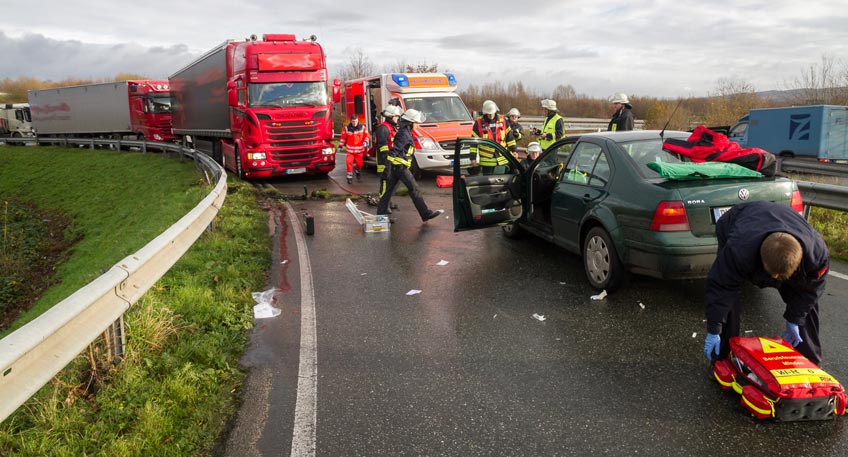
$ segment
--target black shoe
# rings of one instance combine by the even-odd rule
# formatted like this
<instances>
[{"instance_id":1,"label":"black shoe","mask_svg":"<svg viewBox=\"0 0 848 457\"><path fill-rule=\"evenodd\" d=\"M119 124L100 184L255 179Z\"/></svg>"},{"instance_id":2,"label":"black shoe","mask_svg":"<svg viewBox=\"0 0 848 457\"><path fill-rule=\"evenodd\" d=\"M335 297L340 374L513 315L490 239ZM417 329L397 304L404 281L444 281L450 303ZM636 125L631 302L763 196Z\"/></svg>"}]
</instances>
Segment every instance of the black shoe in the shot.
<instances>
[{"instance_id":1,"label":"black shoe","mask_svg":"<svg viewBox=\"0 0 848 457\"><path fill-rule=\"evenodd\" d=\"M355 175L357 180L361 180L361 174L360 170L356 169L355 170Z\"/></svg>"},{"instance_id":2,"label":"black shoe","mask_svg":"<svg viewBox=\"0 0 848 457\"><path fill-rule=\"evenodd\" d=\"M425 222L437 217L445 212L443 211L445 210L440 209L439 210L431 211L428 215L424 217L423 221Z\"/></svg>"}]
</instances>

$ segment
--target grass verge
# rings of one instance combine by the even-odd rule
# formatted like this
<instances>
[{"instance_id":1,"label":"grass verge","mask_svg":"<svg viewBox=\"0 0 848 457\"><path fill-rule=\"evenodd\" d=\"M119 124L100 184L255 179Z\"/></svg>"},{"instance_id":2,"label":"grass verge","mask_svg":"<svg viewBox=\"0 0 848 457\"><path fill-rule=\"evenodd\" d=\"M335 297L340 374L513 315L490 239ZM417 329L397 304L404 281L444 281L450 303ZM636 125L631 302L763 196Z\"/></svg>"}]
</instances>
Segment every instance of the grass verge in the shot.
<instances>
[{"instance_id":1,"label":"grass verge","mask_svg":"<svg viewBox=\"0 0 848 457\"><path fill-rule=\"evenodd\" d=\"M117 365L108 362L103 342L96 343L19 410L0 424L0 455L110 455L211 455L219 437L236 410L236 393L244 375L238 365L252 321L250 292L264 286L269 259L270 240L267 235L266 216L256 205L257 196L252 186L237 181L230 183L229 195L215 222L214 230L203 235L188 252L125 316L127 339L126 358ZM75 218L74 229L82 232L84 242L90 235L79 225L83 222ZM180 163L175 158L161 160L160 166L169 166L164 162ZM163 229L158 232L141 239L149 241ZM171 180L170 172L158 174ZM0 161L5 151L0 147ZM67 263L74 262L75 252ZM53 153L63 155L65 149Z\"/></svg>"}]
</instances>

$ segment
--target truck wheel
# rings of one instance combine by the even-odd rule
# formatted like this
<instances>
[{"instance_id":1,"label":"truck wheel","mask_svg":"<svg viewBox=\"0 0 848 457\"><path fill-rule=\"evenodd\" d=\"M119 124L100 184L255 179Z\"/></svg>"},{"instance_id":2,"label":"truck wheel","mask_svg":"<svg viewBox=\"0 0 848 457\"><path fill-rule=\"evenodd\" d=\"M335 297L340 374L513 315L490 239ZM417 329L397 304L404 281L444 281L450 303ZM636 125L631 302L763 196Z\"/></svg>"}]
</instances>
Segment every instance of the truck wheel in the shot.
<instances>
[{"instance_id":1,"label":"truck wheel","mask_svg":"<svg viewBox=\"0 0 848 457\"><path fill-rule=\"evenodd\" d=\"M582 252L585 272L590 283L595 289L612 291L620 286L626 275L611 239L605 230L600 227L594 227L588 233L584 241Z\"/></svg>"},{"instance_id":2,"label":"truck wheel","mask_svg":"<svg viewBox=\"0 0 848 457\"><path fill-rule=\"evenodd\" d=\"M413 157L413 158L410 170L413 177L417 180L418 180L422 177L423 173L417 162L417 159Z\"/></svg>"},{"instance_id":3,"label":"truck wheel","mask_svg":"<svg viewBox=\"0 0 848 457\"><path fill-rule=\"evenodd\" d=\"M239 150L237 146L234 149L235 162L236 168L236 174L239 179L243 180L245 177L244 169L243 168Z\"/></svg>"},{"instance_id":4,"label":"truck wheel","mask_svg":"<svg viewBox=\"0 0 848 457\"><path fill-rule=\"evenodd\" d=\"M21 141L22 142L13 141L9 141L8 144L11 145L25 145L25 143ZM19 132L15 132L12 134L12 138L22 138L22 134Z\"/></svg>"}]
</instances>

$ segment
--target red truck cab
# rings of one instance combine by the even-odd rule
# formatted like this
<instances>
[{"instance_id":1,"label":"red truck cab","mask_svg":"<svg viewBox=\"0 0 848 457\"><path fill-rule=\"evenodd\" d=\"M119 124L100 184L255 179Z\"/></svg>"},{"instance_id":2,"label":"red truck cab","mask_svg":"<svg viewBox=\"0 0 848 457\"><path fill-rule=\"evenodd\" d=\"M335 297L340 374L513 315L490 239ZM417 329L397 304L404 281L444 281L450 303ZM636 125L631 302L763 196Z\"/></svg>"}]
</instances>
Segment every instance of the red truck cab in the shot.
<instances>
[{"instance_id":1,"label":"red truck cab","mask_svg":"<svg viewBox=\"0 0 848 457\"><path fill-rule=\"evenodd\" d=\"M127 81L130 104L130 116L132 129L140 139L160 142L174 140L175 136L171 132L171 108L169 84L167 80L139 80L137 81Z\"/></svg>"}]
</instances>

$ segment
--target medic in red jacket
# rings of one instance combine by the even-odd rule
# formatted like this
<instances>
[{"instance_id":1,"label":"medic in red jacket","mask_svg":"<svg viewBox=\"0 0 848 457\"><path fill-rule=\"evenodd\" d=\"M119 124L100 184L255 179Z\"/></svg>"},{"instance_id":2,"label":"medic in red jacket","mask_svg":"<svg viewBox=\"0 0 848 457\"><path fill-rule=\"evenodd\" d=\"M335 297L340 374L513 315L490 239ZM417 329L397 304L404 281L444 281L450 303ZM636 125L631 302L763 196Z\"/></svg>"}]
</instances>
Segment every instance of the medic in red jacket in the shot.
<instances>
[{"instance_id":1,"label":"medic in red jacket","mask_svg":"<svg viewBox=\"0 0 848 457\"><path fill-rule=\"evenodd\" d=\"M368 148L370 141L370 136L364 125L359 125L357 117L352 116L349 123L343 130L339 144L339 148L345 148L347 153L346 162L347 179L348 185L352 183L353 174L355 170L356 178L360 180L364 152Z\"/></svg>"}]
</instances>

